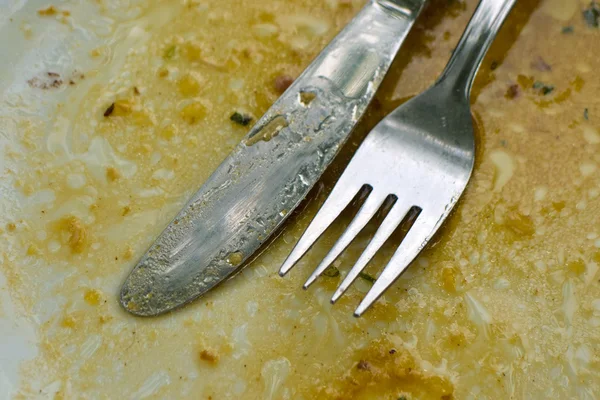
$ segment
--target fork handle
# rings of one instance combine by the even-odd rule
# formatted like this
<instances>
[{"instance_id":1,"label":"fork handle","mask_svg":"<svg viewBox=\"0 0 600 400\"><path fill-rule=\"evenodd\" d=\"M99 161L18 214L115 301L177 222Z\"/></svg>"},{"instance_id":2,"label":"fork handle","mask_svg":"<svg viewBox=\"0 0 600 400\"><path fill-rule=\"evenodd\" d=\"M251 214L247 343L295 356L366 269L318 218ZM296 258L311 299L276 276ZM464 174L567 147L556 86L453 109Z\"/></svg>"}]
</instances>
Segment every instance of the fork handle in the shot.
<instances>
[{"instance_id":1,"label":"fork handle","mask_svg":"<svg viewBox=\"0 0 600 400\"><path fill-rule=\"evenodd\" d=\"M450 85L453 93L469 98L473 81L484 57L508 14L517 0L481 0L469 22L443 73L438 80L438 84Z\"/></svg>"}]
</instances>

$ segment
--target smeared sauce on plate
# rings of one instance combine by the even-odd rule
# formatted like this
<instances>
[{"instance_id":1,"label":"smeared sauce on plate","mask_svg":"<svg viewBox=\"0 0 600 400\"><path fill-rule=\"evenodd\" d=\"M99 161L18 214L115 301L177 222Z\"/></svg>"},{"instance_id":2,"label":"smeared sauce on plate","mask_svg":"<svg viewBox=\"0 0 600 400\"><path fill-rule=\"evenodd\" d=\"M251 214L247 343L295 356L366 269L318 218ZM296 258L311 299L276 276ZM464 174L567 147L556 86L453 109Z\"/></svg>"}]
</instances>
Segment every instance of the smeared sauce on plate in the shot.
<instances>
[{"instance_id":1,"label":"smeared sauce on plate","mask_svg":"<svg viewBox=\"0 0 600 400\"><path fill-rule=\"evenodd\" d=\"M361 1L270 1L228 0L217 2L99 2L93 6L93 18L68 2L32 9L20 26L25 40L36 41L35 23L49 19L67 32L87 31L100 43L84 55L59 65L39 67L36 73L16 83L24 95L3 102L0 125L12 141L3 147L3 179L18 198L2 208L2 268L12 297L24 315L36 316L39 356L23 364L18 398L39 394L56 398L88 397L243 399L401 399L594 398L600 395L600 202L600 152L599 57L591 50L600 38L594 6L574 0L520 0L485 60L472 93L479 140L476 171L460 205L432 244L363 319L353 318L351 313L395 248L388 245L344 298L332 307L329 302L332 292L367 243L374 227L368 227L313 289L304 292L299 287L345 226L338 223L285 280L276 273L363 135L385 114L432 83L445 64L477 1L434 1L411 34L368 114L338 161L269 248L238 276L182 310L159 318L137 319L118 307L117 294L124 277L170 219L284 89L361 6Z\"/></svg>"}]
</instances>

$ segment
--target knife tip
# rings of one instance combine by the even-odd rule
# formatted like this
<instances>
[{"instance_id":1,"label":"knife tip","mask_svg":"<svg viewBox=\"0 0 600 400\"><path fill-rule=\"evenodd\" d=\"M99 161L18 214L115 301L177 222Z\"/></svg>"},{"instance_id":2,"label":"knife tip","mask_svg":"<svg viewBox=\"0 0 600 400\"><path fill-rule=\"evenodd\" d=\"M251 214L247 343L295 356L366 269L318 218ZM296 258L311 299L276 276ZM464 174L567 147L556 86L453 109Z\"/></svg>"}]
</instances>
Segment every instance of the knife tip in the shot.
<instances>
[{"instance_id":1,"label":"knife tip","mask_svg":"<svg viewBox=\"0 0 600 400\"><path fill-rule=\"evenodd\" d=\"M127 282L123 286L121 292L119 296L119 303L123 309L131 314L138 316L150 316L153 314L148 314L147 309L136 300L134 296L129 292Z\"/></svg>"},{"instance_id":2,"label":"knife tip","mask_svg":"<svg viewBox=\"0 0 600 400\"><path fill-rule=\"evenodd\" d=\"M135 274L131 273L127 278L123 284L119 296L119 302L123 309L133 315L144 317L156 316L168 310L159 309L153 305L157 302L153 301L154 293L148 286L136 281Z\"/></svg>"}]
</instances>

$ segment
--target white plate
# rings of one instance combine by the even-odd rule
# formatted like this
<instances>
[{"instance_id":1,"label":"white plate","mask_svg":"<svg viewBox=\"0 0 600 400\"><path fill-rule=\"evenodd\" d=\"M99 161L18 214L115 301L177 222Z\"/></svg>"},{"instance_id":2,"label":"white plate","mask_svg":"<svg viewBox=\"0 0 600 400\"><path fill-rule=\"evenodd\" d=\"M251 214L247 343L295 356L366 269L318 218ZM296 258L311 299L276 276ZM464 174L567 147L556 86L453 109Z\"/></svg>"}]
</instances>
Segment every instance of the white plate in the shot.
<instances>
[{"instance_id":1,"label":"white plate","mask_svg":"<svg viewBox=\"0 0 600 400\"><path fill-rule=\"evenodd\" d=\"M70 12L75 15L86 15L88 18L72 18L77 21L85 20L89 24L85 28L71 23L61 23L55 18L39 18L36 11L48 7L49 3L37 0L26 1L0 0L0 87L0 226L5 227L24 200L15 189L12 178L4 171L11 166L11 161L5 158L3 149L8 145L17 143L16 121L26 119L48 120L56 104L66 99L65 90L54 90L52 96L42 96L28 86L28 80L46 71L55 71L59 73L71 73L75 70L86 70L93 61L88 57L89 51L105 40L112 22L104 17L96 17L91 4L74 3L69 5ZM37 351L36 327L53 308L52 304L38 305L36 314L25 316L9 295L6 278L0 269L0 400L9 399L15 394L20 384L19 370L21 362L36 357ZM29 382L33 388L40 384ZM130 17L123 14L123 19ZM119 4L113 3L117 9Z\"/></svg>"}]
</instances>

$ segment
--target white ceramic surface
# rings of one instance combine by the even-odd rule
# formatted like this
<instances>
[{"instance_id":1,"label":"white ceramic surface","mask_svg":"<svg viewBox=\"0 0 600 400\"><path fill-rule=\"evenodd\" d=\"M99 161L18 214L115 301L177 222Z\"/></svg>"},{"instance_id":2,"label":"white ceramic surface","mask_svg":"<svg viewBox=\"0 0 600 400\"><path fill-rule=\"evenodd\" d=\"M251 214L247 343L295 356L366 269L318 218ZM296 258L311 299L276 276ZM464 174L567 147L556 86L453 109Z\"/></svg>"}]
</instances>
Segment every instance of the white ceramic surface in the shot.
<instances>
[{"instance_id":1,"label":"white ceramic surface","mask_svg":"<svg viewBox=\"0 0 600 400\"><path fill-rule=\"evenodd\" d=\"M0 226L5 226L24 201L15 190L12 178L5 172L12 162L4 157L4 148L10 143L14 145L17 134L16 121L29 118L49 121L51 112L57 103L64 100L66 95L64 91L54 91L52 96L41 96L29 87L27 80L43 71L69 72L79 68L85 68L90 57L82 57L101 40L102 21L89 18L90 26L97 25L98 30L63 24L52 18L37 18L37 10L49 5L43 1L0 0ZM44 313L53 309L52 302L34 306L34 315L25 315L20 306L9 294L6 277L0 267L0 400L11 399L18 389L20 380L19 371L21 363L36 356L37 352L36 326L44 320ZM76 13L94 13L89 5L68 2L69 9ZM52 393L43 390L38 396L43 399Z\"/></svg>"}]
</instances>

